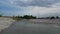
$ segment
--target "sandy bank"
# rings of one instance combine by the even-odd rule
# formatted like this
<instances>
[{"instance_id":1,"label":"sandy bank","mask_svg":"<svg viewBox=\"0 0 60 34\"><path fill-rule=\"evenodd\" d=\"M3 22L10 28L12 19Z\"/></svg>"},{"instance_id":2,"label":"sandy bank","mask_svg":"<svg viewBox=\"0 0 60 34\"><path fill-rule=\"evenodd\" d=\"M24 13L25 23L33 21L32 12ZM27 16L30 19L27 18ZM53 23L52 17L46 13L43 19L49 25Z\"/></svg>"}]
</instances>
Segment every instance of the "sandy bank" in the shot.
<instances>
[{"instance_id":1,"label":"sandy bank","mask_svg":"<svg viewBox=\"0 0 60 34\"><path fill-rule=\"evenodd\" d=\"M10 26L11 24L15 22L16 21L10 18L8 18L0 17L0 31Z\"/></svg>"}]
</instances>

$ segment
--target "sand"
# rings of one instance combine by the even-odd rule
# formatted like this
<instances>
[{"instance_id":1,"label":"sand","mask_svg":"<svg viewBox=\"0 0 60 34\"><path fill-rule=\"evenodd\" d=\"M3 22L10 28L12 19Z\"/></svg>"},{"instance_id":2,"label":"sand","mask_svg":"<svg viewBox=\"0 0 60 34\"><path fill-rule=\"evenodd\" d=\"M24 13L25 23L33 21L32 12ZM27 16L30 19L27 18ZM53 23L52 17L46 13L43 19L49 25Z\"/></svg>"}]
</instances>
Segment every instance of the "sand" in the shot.
<instances>
[{"instance_id":1,"label":"sand","mask_svg":"<svg viewBox=\"0 0 60 34\"><path fill-rule=\"evenodd\" d=\"M0 17L0 31L10 26L11 24L15 22L16 21L10 18L8 18Z\"/></svg>"}]
</instances>

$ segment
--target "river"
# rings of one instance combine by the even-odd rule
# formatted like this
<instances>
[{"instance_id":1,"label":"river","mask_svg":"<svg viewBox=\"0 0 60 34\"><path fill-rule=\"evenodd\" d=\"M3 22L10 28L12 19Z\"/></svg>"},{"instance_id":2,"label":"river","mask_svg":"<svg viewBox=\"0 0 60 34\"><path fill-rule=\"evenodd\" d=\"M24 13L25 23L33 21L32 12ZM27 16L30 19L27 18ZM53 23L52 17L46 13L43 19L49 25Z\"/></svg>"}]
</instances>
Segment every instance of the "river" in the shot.
<instances>
[{"instance_id":1,"label":"river","mask_svg":"<svg viewBox=\"0 0 60 34\"><path fill-rule=\"evenodd\" d=\"M19 21L15 23L11 26L1 31L0 34L60 34L60 26L55 24L39 24L35 23L37 24L31 23L29 23L25 21ZM28 20L27 19L27 21L28 21Z\"/></svg>"}]
</instances>

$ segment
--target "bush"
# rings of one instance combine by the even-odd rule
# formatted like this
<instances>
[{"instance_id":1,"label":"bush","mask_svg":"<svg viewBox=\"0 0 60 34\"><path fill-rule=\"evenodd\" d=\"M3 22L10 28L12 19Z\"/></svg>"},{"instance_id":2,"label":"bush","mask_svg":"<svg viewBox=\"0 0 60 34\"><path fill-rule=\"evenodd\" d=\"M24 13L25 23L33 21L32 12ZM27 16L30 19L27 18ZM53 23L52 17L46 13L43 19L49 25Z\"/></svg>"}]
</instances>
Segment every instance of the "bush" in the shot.
<instances>
[{"instance_id":1,"label":"bush","mask_svg":"<svg viewBox=\"0 0 60 34\"><path fill-rule=\"evenodd\" d=\"M56 16L57 19L60 17Z\"/></svg>"},{"instance_id":2,"label":"bush","mask_svg":"<svg viewBox=\"0 0 60 34\"><path fill-rule=\"evenodd\" d=\"M55 19L55 17L53 16L51 17L49 18L51 19Z\"/></svg>"},{"instance_id":3,"label":"bush","mask_svg":"<svg viewBox=\"0 0 60 34\"><path fill-rule=\"evenodd\" d=\"M28 19L35 19L37 18L31 15L24 15L23 18Z\"/></svg>"}]
</instances>

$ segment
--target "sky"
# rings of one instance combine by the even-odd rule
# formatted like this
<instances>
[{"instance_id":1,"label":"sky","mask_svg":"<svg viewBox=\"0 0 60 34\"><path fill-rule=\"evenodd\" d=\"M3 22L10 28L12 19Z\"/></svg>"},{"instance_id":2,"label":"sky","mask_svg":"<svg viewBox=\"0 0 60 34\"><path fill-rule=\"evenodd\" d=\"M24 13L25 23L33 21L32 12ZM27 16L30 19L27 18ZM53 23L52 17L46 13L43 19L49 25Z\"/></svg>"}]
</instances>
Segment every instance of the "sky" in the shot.
<instances>
[{"instance_id":1,"label":"sky","mask_svg":"<svg viewBox=\"0 0 60 34\"><path fill-rule=\"evenodd\" d=\"M14 16L21 15L19 16L27 15L31 15L35 16L40 17L53 16L60 16L60 0L0 0L0 14L2 14L8 16Z\"/></svg>"}]
</instances>

